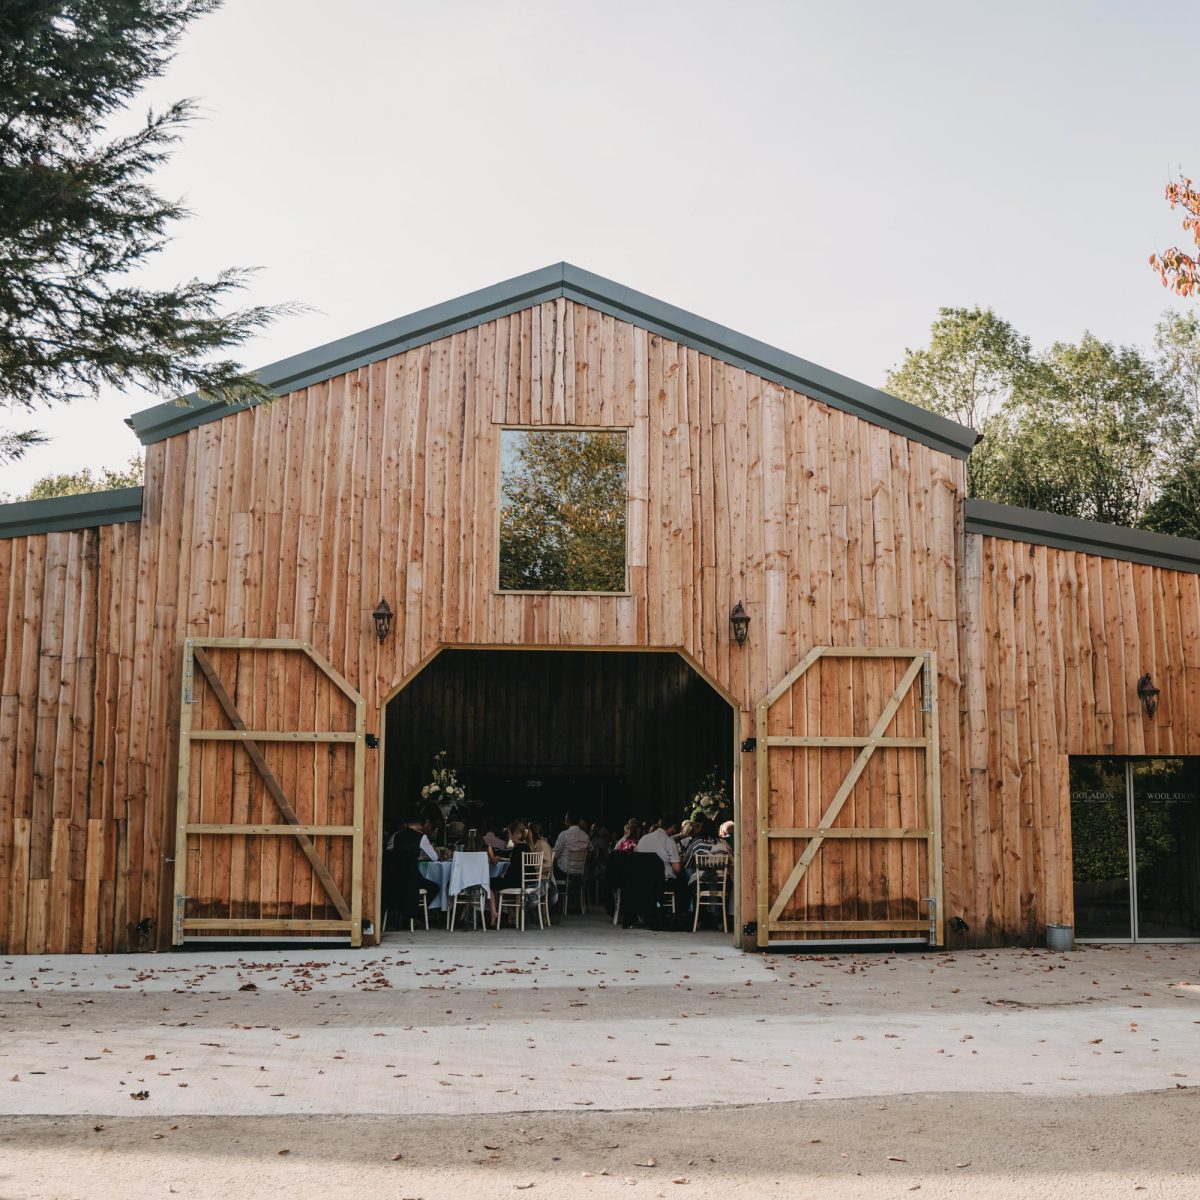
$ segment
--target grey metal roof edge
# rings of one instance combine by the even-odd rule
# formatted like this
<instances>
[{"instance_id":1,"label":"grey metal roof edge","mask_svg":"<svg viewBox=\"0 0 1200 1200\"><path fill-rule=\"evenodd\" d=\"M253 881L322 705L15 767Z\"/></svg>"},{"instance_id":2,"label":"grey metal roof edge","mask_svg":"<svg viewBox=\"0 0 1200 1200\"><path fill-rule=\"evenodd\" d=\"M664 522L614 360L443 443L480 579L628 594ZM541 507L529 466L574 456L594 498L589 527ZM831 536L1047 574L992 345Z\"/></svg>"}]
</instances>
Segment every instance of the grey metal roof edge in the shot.
<instances>
[{"instance_id":1,"label":"grey metal roof edge","mask_svg":"<svg viewBox=\"0 0 1200 1200\"><path fill-rule=\"evenodd\" d=\"M1099 555L1164 568L1200 574L1200 541L975 499L966 500L965 532L1049 546L1053 548Z\"/></svg>"},{"instance_id":2,"label":"grey metal roof edge","mask_svg":"<svg viewBox=\"0 0 1200 1200\"><path fill-rule=\"evenodd\" d=\"M547 300L564 296L677 341L939 450L965 460L978 437L975 431L789 353L567 263L557 263L314 348L259 369L258 376L281 395ZM143 444L150 444L249 407L204 401L194 395L135 413L128 422Z\"/></svg>"},{"instance_id":3,"label":"grey metal roof edge","mask_svg":"<svg viewBox=\"0 0 1200 1200\"><path fill-rule=\"evenodd\" d=\"M571 298L779 383L938 450L966 459L980 436L976 431L884 392L707 319L568 264L564 264L564 293Z\"/></svg>"},{"instance_id":4,"label":"grey metal roof edge","mask_svg":"<svg viewBox=\"0 0 1200 1200\"><path fill-rule=\"evenodd\" d=\"M139 486L83 494L0 504L0 540L52 532L91 528L106 525L141 521L143 488Z\"/></svg>"}]
</instances>

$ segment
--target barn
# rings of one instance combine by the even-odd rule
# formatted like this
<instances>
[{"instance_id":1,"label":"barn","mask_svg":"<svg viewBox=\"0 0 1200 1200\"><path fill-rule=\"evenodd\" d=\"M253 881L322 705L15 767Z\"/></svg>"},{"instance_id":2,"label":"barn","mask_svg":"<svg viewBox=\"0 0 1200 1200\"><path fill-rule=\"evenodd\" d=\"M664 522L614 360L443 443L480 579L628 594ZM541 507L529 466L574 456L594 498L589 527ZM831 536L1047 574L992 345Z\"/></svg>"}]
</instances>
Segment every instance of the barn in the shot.
<instances>
[{"instance_id":1,"label":"barn","mask_svg":"<svg viewBox=\"0 0 1200 1200\"><path fill-rule=\"evenodd\" d=\"M968 500L965 470L975 433L881 392L569 264L556 264L264 367L272 404L222 407L193 397L137 413L128 422L146 449L144 488L0 506L0 945L7 954L163 949L208 938L334 938L358 946L378 939L381 847L443 749L471 787L514 815L584 809L617 827L631 812L680 811L708 772L727 780L736 829L734 940L746 949L901 939L958 946L1037 942L1049 922L1073 924L1080 938L1177 940L1200 936L1200 543Z\"/></svg>"}]
</instances>

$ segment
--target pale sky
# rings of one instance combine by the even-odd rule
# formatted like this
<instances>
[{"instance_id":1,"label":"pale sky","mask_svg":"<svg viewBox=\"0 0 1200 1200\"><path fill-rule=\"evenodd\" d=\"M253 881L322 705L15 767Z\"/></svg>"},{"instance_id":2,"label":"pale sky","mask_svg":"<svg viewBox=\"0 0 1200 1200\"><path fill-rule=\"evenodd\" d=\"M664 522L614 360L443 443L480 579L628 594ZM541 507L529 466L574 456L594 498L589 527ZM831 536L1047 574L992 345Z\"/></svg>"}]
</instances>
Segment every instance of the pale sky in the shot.
<instances>
[{"instance_id":1,"label":"pale sky","mask_svg":"<svg viewBox=\"0 0 1200 1200\"><path fill-rule=\"evenodd\" d=\"M990 305L1041 346L1091 331L1105 340L1148 345L1158 316L1172 302L1145 259L1185 236L1161 192L1180 170L1200 177L1200 89L1193 63L1200 40L1200 3L1159 0L708 2L589 0L549 3L391 2L372 0L229 0L225 9L194 24L168 74L144 95L138 109L188 95L199 98L206 117L190 129L156 185L194 211L145 277L156 284L233 265L261 267L248 301L303 300L315 311L285 319L244 348L246 365L262 364L457 295L563 259L877 386L907 347L922 344L939 305ZM2 471L0 491L19 493L48 472L121 464L139 448L121 419L157 398L129 391L38 415L55 442Z\"/></svg>"}]
</instances>

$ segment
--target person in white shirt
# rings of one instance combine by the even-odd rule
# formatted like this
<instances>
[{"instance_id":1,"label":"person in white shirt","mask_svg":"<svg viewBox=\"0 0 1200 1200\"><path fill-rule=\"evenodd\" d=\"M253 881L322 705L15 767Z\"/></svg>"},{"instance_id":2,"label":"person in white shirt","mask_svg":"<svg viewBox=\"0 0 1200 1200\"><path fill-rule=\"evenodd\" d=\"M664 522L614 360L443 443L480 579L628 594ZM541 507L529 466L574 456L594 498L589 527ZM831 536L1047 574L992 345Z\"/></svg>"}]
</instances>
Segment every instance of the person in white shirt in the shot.
<instances>
[{"instance_id":1,"label":"person in white shirt","mask_svg":"<svg viewBox=\"0 0 1200 1200\"><path fill-rule=\"evenodd\" d=\"M591 840L588 830L588 821L584 816L569 824L559 835L553 848L553 861L555 869L561 877L565 876L567 853L580 852L585 855L591 847Z\"/></svg>"},{"instance_id":2,"label":"person in white shirt","mask_svg":"<svg viewBox=\"0 0 1200 1200\"><path fill-rule=\"evenodd\" d=\"M662 861L667 888L675 892L675 915L678 923L686 915L689 897L686 875L682 873L679 847L674 838L676 827L675 819L665 815L660 820L658 827L645 835L637 842L636 852L657 854Z\"/></svg>"}]
</instances>

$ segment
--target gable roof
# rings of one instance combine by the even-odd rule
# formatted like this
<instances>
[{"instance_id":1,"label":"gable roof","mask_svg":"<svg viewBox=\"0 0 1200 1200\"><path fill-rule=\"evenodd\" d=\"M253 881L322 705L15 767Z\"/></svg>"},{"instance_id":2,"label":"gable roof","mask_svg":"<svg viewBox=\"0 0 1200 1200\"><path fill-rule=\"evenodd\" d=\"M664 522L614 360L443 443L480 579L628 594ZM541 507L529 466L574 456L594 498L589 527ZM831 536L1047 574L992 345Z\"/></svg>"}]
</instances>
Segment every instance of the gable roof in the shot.
<instances>
[{"instance_id":1,"label":"gable roof","mask_svg":"<svg viewBox=\"0 0 1200 1200\"><path fill-rule=\"evenodd\" d=\"M562 296L673 340L943 452L965 460L979 436L973 430L859 382L676 307L564 262L540 269L320 346L260 368L258 375L280 396L454 333ZM179 401L160 404L134 414L127 422L145 446L249 407L206 401L194 394Z\"/></svg>"}]
</instances>

